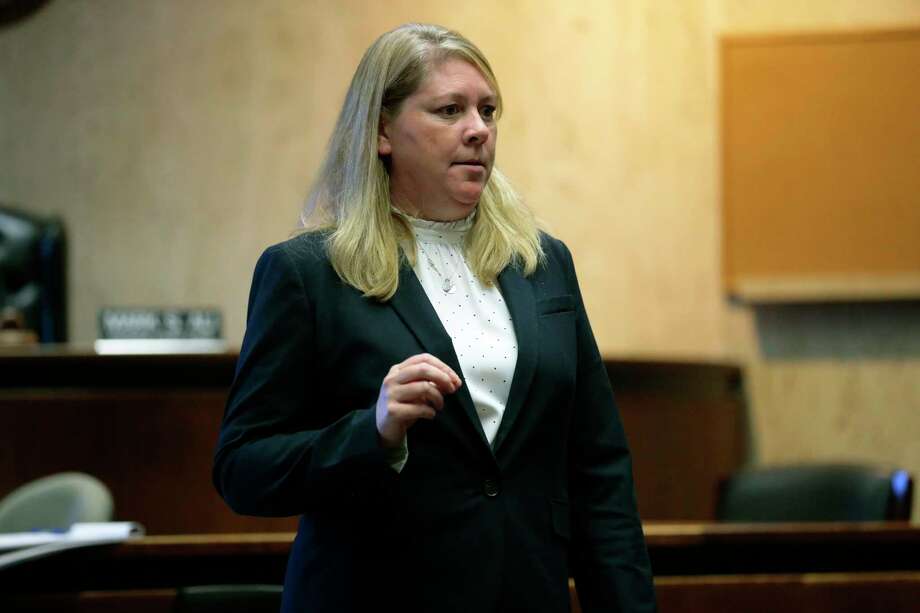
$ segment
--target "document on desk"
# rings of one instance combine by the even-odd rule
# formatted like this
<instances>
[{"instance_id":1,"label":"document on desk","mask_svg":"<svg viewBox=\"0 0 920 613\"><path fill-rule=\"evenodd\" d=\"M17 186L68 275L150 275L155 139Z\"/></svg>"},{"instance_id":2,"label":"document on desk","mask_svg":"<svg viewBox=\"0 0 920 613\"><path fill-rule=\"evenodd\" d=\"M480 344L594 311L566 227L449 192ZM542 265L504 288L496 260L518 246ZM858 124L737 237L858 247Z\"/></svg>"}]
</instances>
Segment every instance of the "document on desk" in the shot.
<instances>
[{"instance_id":1,"label":"document on desk","mask_svg":"<svg viewBox=\"0 0 920 613\"><path fill-rule=\"evenodd\" d=\"M144 529L140 524L133 522L89 522L73 524L69 530L60 532L48 531L38 531L0 534L0 553L0 566L0 570L30 560L74 548L116 543L144 535Z\"/></svg>"}]
</instances>

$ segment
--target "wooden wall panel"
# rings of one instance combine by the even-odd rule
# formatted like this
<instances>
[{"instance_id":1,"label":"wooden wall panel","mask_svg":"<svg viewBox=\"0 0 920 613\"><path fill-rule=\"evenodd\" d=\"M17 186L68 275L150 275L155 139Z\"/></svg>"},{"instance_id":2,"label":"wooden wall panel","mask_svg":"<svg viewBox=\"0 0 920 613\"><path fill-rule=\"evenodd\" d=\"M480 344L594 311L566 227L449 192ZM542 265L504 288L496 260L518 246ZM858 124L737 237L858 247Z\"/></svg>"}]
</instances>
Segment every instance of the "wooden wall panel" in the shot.
<instances>
[{"instance_id":1,"label":"wooden wall panel","mask_svg":"<svg viewBox=\"0 0 920 613\"><path fill-rule=\"evenodd\" d=\"M920 172L920 54L920 28L900 30L723 38L721 46L724 264L724 284L730 293L752 300L801 300L920 297Z\"/></svg>"},{"instance_id":2,"label":"wooden wall panel","mask_svg":"<svg viewBox=\"0 0 920 613\"><path fill-rule=\"evenodd\" d=\"M846 613L857 611L864 613L913 613L920 598L920 572L900 572L896 573L846 573L770 575L679 577L668 577L656 579L656 589L661 613L732 613L742 611L746 613L774 613L778 610L789 612L826 613Z\"/></svg>"},{"instance_id":3,"label":"wooden wall panel","mask_svg":"<svg viewBox=\"0 0 920 613\"><path fill-rule=\"evenodd\" d=\"M0 371L11 376L0 389L0 496L27 481L58 471L79 470L96 475L114 491L117 519L140 521L150 534L293 531L297 526L294 518L256 518L233 515L217 494L211 482L212 457L236 356L99 356L65 352L0 357ZM740 395L740 370L723 364L612 361L606 362L632 449L640 509L644 519L711 519L717 480L741 464L746 450L745 411Z\"/></svg>"},{"instance_id":4,"label":"wooden wall panel","mask_svg":"<svg viewBox=\"0 0 920 613\"><path fill-rule=\"evenodd\" d=\"M237 516L229 510L212 485L210 473L213 453L226 395L223 389L169 391L148 389L91 391L70 390L6 393L0 394L0 439L12 466L12 475L5 473L0 484L0 492L6 493L17 485L55 472L77 470L92 474L108 485L115 498L116 519L138 521L152 534L200 532L253 532L297 529L294 518L257 518Z\"/></svg>"}]
</instances>

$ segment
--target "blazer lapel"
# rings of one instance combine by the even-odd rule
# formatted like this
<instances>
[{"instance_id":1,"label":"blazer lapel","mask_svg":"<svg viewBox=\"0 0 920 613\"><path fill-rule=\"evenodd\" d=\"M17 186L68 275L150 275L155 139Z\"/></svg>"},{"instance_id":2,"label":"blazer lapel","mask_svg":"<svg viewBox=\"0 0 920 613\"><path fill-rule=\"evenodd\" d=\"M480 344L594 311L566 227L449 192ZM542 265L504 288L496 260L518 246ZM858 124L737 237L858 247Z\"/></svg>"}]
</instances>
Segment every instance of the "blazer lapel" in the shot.
<instances>
[{"instance_id":1,"label":"blazer lapel","mask_svg":"<svg viewBox=\"0 0 920 613\"><path fill-rule=\"evenodd\" d=\"M507 436L523 405L528 396L530 387L535 373L538 353L536 306L533 287L515 266L509 266L499 274L498 280L512 319L517 340L518 354L514 373L508 399L499 429L492 443L493 452L496 452Z\"/></svg>"},{"instance_id":2,"label":"blazer lapel","mask_svg":"<svg viewBox=\"0 0 920 613\"><path fill-rule=\"evenodd\" d=\"M411 267L404 264L400 269L400 277L397 291L389 303L426 351L442 360L463 379L463 374L451 340ZM456 393L457 398L483 445L489 450L489 445L475 410L467 385L462 385Z\"/></svg>"}]
</instances>

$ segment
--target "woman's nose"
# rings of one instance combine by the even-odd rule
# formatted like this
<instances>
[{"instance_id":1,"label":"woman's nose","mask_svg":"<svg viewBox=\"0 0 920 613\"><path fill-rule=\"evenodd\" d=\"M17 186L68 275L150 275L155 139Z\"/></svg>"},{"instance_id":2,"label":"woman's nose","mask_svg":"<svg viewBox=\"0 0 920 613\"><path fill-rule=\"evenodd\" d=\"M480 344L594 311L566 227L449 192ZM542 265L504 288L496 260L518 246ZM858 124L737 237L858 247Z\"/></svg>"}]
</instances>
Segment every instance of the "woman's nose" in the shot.
<instances>
[{"instance_id":1,"label":"woman's nose","mask_svg":"<svg viewBox=\"0 0 920 613\"><path fill-rule=\"evenodd\" d=\"M464 144L470 145L474 144L481 145L487 141L490 135L489 128L477 110L470 114L471 116L465 127L463 136Z\"/></svg>"}]
</instances>

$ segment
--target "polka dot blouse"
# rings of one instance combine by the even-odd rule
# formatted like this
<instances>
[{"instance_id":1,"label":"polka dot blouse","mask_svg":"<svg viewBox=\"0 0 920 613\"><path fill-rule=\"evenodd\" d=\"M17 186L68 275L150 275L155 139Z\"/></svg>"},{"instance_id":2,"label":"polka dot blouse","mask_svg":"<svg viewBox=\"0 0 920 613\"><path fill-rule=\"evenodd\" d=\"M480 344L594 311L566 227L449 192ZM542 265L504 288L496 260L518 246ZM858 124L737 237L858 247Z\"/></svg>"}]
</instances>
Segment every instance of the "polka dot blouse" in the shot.
<instances>
[{"instance_id":1,"label":"polka dot blouse","mask_svg":"<svg viewBox=\"0 0 920 613\"><path fill-rule=\"evenodd\" d=\"M462 370L462 375L472 399L487 439L491 444L498 430L506 404L517 359L517 342L510 314L497 285L486 287L476 277L467 264L463 248L466 235L473 223L475 212L467 218L453 222L437 222L408 217L416 236L417 256L414 271L451 340Z\"/></svg>"}]
</instances>

